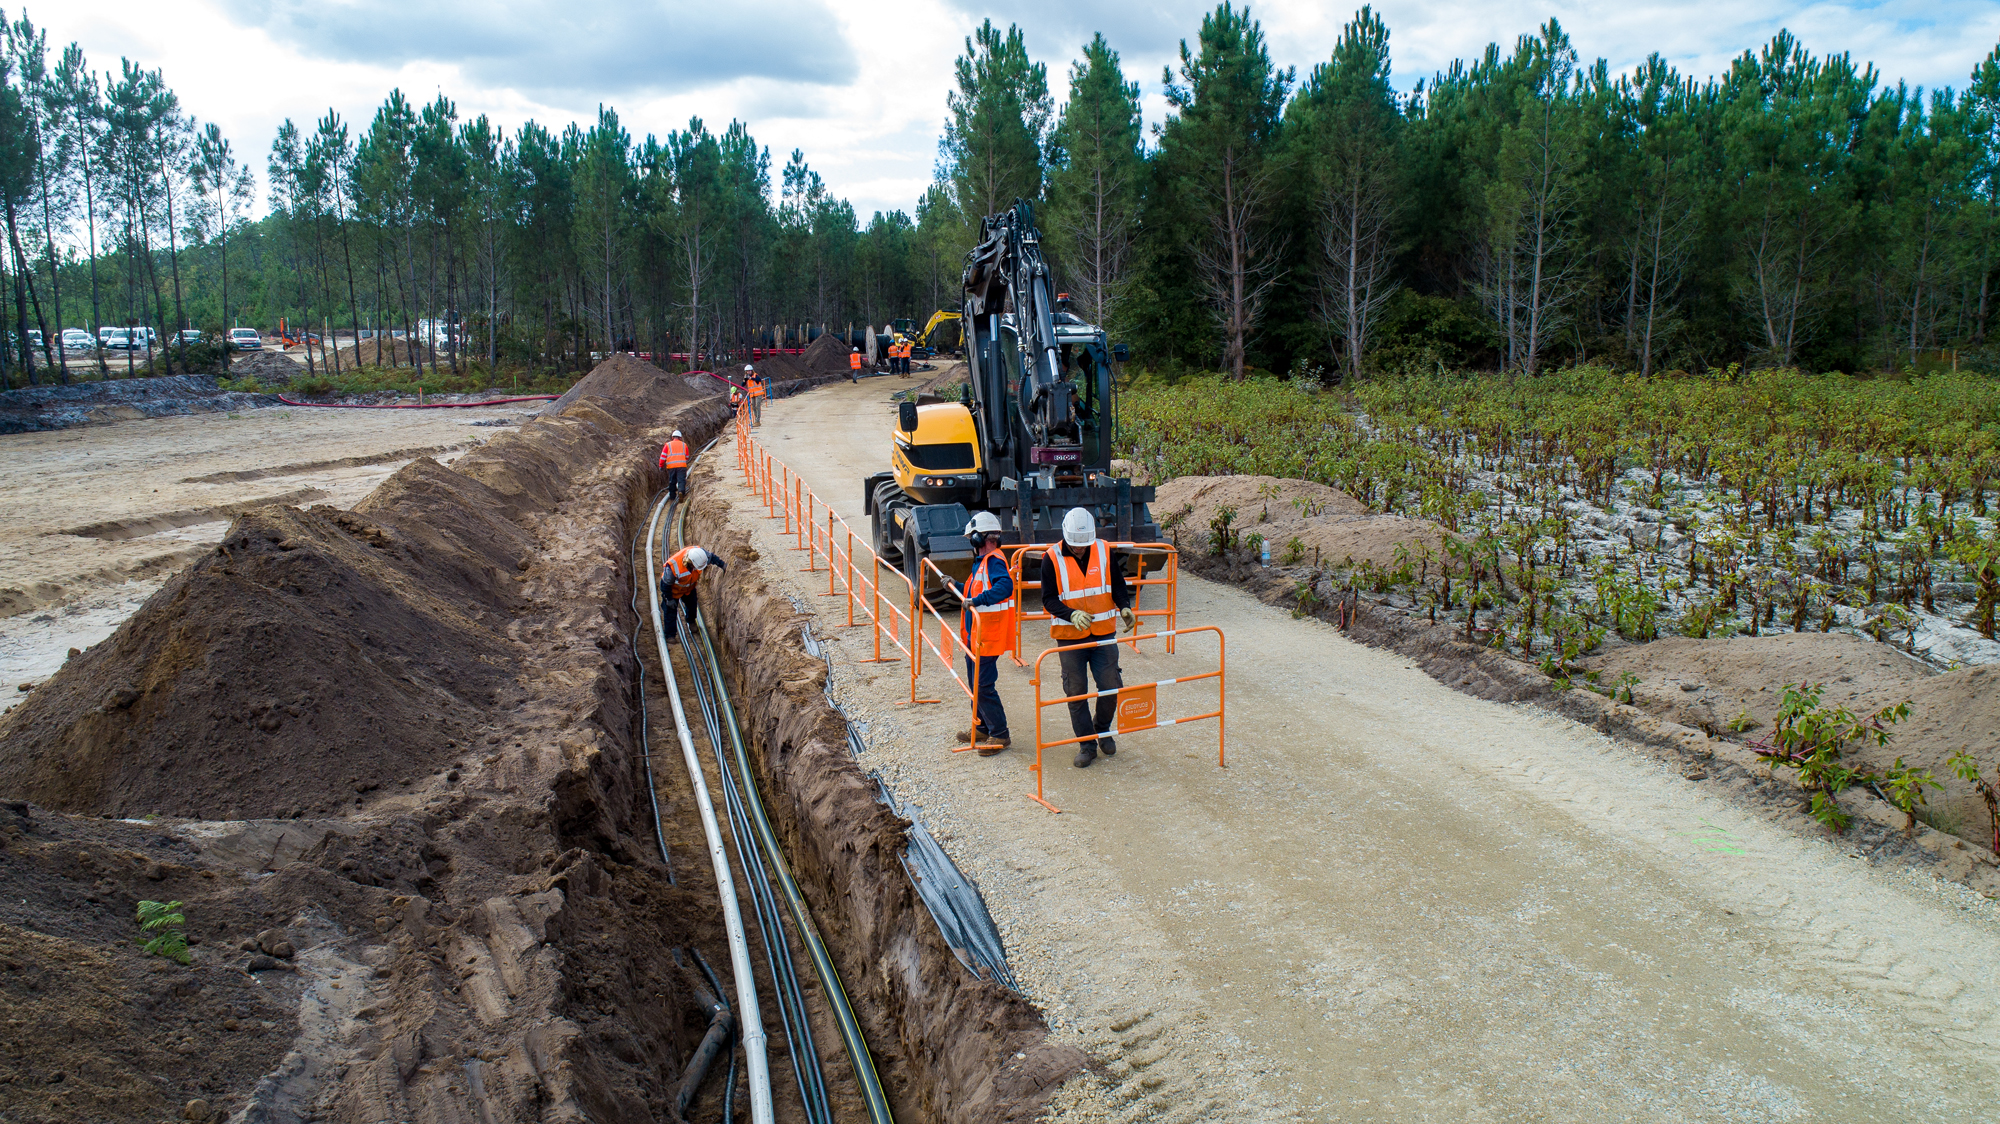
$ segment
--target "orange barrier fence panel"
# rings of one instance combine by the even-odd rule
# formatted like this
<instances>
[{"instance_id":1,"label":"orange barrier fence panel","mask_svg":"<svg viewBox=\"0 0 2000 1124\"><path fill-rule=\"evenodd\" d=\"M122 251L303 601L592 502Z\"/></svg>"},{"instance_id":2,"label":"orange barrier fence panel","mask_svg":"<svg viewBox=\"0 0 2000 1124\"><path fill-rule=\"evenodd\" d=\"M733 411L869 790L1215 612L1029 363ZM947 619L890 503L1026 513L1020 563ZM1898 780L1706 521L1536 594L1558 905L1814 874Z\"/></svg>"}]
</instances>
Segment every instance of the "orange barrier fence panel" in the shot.
<instances>
[{"instance_id":1,"label":"orange barrier fence panel","mask_svg":"<svg viewBox=\"0 0 2000 1124\"><path fill-rule=\"evenodd\" d=\"M1041 664L1052 654L1124 642L1118 636L1048 648L1038 656L1032 681L1035 697L1035 790L1027 795L1053 813L1062 811L1047 799L1044 790L1045 771L1044 750L1095 739L1096 734L1080 735L1051 741L1044 738L1043 712L1046 707L1107 697L1117 697L1117 723L1111 734L1117 735L1212 719L1217 721L1218 767L1226 767L1225 715L1226 709L1226 640L1220 628L1212 625L1175 630L1181 636L1212 632L1217 640L1217 667L1213 671L1045 699L1042 692ZM1160 687L1198 682L1211 679L1217 680L1216 710L1164 720L1158 713L1157 692ZM1163 632L1130 638L1136 640L1169 638L1173 633Z\"/></svg>"}]
</instances>

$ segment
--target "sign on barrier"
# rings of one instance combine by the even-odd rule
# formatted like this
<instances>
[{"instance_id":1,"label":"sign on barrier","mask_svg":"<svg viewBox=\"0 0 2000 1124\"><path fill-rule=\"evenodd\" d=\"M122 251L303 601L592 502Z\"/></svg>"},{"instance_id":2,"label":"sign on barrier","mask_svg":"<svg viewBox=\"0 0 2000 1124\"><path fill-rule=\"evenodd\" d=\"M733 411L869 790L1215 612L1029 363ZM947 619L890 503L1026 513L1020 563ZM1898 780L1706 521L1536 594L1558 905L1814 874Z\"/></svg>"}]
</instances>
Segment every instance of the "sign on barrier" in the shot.
<instances>
[{"instance_id":1,"label":"sign on barrier","mask_svg":"<svg viewBox=\"0 0 2000 1124\"><path fill-rule=\"evenodd\" d=\"M1095 733L1050 741L1044 739L1043 710L1049 706L1116 696L1118 720L1113 733L1118 735L1210 719L1217 720L1218 748L1218 767L1226 767L1225 722L1226 700L1226 639L1217 626L1203 626L1131 637L1140 640L1213 633L1218 643L1217 666L1215 671L1097 690L1051 699L1043 699L1041 665L1051 654L1121 643L1117 636L1052 647L1038 655L1034 672L1036 754L1032 768L1036 778L1035 790L1028 797L1056 814L1061 811L1044 796L1044 750L1095 739ZM1160 687L1197 682L1210 679L1217 680L1216 710L1165 720L1158 715L1157 692Z\"/></svg>"}]
</instances>

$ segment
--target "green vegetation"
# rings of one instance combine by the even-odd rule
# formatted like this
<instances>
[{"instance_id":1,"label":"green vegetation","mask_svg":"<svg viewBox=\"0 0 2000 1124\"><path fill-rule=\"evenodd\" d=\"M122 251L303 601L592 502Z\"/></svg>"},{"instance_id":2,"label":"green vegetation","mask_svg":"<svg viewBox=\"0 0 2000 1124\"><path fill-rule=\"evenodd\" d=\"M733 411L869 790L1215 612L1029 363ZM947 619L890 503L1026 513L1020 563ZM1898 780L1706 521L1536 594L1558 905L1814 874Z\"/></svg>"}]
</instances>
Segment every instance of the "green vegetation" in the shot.
<instances>
[{"instance_id":1,"label":"green vegetation","mask_svg":"<svg viewBox=\"0 0 2000 1124\"><path fill-rule=\"evenodd\" d=\"M143 951L185 965L191 963L192 957L184 929L186 922L181 901L161 902L148 900L139 902L136 911L136 920L142 931L152 935L142 943Z\"/></svg>"},{"instance_id":2,"label":"green vegetation","mask_svg":"<svg viewBox=\"0 0 2000 1124\"><path fill-rule=\"evenodd\" d=\"M1889 727L1907 717L1911 707L1907 700L1862 719L1844 707L1822 706L1823 685L1786 685L1771 745L1755 750L1772 766L1798 769L1802 786L1811 794L1811 814L1831 831L1843 831L1851 819L1837 801L1838 793L1857 784L1888 784L1892 800L1915 822L1915 806L1922 802L1925 787L1940 787L1929 772L1905 767L1900 756L1890 770L1877 774L1850 764L1841 757L1845 746L1865 739L1883 747L1893 736Z\"/></svg>"},{"instance_id":3,"label":"green vegetation","mask_svg":"<svg viewBox=\"0 0 2000 1124\"><path fill-rule=\"evenodd\" d=\"M2000 783L2000 765L1995 765L1995 781L1986 780L1981 774L1978 761L1968 750L1962 749L1949 758L1947 764L1958 778L1971 784L1987 809L1992 830L1992 848L1996 856L2000 856Z\"/></svg>"},{"instance_id":4,"label":"green vegetation","mask_svg":"<svg viewBox=\"0 0 2000 1124\"><path fill-rule=\"evenodd\" d=\"M1186 25L1153 144L1114 40L1092 35L1071 66L1030 56L1035 28L979 26L955 62L935 180L905 207L861 215L794 150L777 165L740 120L634 136L612 106L574 124L465 117L442 92L421 105L392 90L365 123L328 114L234 141L184 113L164 75L138 59L98 73L75 44L55 52L25 17L3 29L0 120L18 158L0 162L15 277L0 379L45 377L58 331L85 322L177 328L404 329L452 318L465 334L439 367L587 368L589 354L624 347L697 357L764 341L774 326L873 324L949 306L981 218L1020 197L1037 204L1059 286L1151 363L1294 372L1299 382L1475 368L1533 373L1602 359L1646 373L1727 365L1917 371L2000 367L1990 325L2000 264L2000 49L1969 70L1961 88L1911 88L1842 53L1815 54L1786 32L1744 51L1716 76L1681 75L1656 55L1624 74L1589 58L1554 20L1428 76L1414 94L1394 87L1391 27L1367 6L1307 51L1310 69L1279 68L1251 8L1224 2ZM200 365L176 347L162 371ZM45 333L38 375L26 330Z\"/></svg>"},{"instance_id":5,"label":"green vegetation","mask_svg":"<svg viewBox=\"0 0 2000 1124\"><path fill-rule=\"evenodd\" d=\"M1308 480L1340 488L1375 512L1431 519L1453 536L1442 557L1402 592L1446 611L1466 606L1467 635L1535 656L1544 645L1586 638L1595 629L1642 641L1668 631L1701 638L1850 627L1946 664L1958 654L1937 632L1964 629L1993 640L2000 594L2000 381L1962 372L1870 379L1775 370L1646 377L1590 367L1526 376L1391 375L1352 384L1344 395L1310 392L1273 377L1136 377L1122 396L1120 452L1162 480L1184 475L1259 474ZM1465 601L1484 592L1501 611L1482 621Z\"/></svg>"}]
</instances>

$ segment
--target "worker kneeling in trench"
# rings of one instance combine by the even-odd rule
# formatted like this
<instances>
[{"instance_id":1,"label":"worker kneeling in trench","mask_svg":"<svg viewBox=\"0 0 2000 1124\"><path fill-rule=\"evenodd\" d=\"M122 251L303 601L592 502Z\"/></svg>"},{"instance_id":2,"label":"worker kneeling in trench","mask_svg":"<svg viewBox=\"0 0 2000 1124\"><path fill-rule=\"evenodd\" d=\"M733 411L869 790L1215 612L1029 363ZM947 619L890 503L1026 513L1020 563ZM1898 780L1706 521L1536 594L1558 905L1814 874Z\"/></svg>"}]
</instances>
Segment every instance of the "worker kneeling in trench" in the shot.
<instances>
[{"instance_id":1,"label":"worker kneeling in trench","mask_svg":"<svg viewBox=\"0 0 2000 1124\"><path fill-rule=\"evenodd\" d=\"M1061 544L1051 544L1043 556L1040 578L1043 609L1051 615L1051 637L1059 646L1113 637L1120 622L1130 632L1137 631L1132 588L1113 558L1108 544L1097 537L1093 514L1081 507L1072 509L1063 519ZM1082 696L1089 688L1085 673L1094 678L1098 691L1113 691L1122 686L1117 643L1104 643L1059 653L1064 696ZM1074 736L1084 738L1072 763L1079 768L1089 767L1099 755L1114 756L1117 748L1110 734L1119 703L1115 693L1097 697L1094 718L1089 701L1074 698L1068 704Z\"/></svg>"},{"instance_id":2,"label":"worker kneeling in trench","mask_svg":"<svg viewBox=\"0 0 2000 1124\"><path fill-rule=\"evenodd\" d=\"M679 620L684 617L689 627L693 628L698 607L696 588L703 573L711 567L726 573L726 563L698 545L690 545L669 557L663 565L659 581L659 588L662 598L670 603L662 616L662 628L669 643L677 640L679 635Z\"/></svg>"}]
</instances>

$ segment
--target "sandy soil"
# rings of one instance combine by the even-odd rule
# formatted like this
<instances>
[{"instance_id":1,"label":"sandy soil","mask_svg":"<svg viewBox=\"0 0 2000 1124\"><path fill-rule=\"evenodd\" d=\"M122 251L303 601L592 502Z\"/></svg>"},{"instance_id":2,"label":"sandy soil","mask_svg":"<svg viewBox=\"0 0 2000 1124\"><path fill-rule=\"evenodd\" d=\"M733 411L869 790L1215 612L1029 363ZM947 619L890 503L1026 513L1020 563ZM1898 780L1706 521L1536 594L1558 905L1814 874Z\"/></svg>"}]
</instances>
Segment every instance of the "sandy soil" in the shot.
<instances>
[{"instance_id":1,"label":"sandy soil","mask_svg":"<svg viewBox=\"0 0 2000 1124\"><path fill-rule=\"evenodd\" d=\"M1434 524L1397 515L1369 513L1365 506L1337 489L1308 481L1261 476L1181 477L1158 486L1152 514L1185 553L1206 550L1213 522L1225 508L1234 512L1229 528L1246 544L1250 535L1262 535L1274 563L1285 563L1295 542L1298 564L1346 566L1367 561L1384 568L1394 567L1399 547L1416 556L1427 544L1434 556L1443 552L1443 532ZM1179 520L1170 531L1166 526L1168 520Z\"/></svg>"},{"instance_id":2,"label":"sandy soil","mask_svg":"<svg viewBox=\"0 0 2000 1124\"><path fill-rule=\"evenodd\" d=\"M845 631L845 602L824 599L824 575L796 573L795 597L820 612L815 631L830 642L834 694L867 728L867 763L914 804L985 893L1027 991L1103 1068L1063 1089L1058 1120L1987 1120L2000 1070L2000 910L1964 887L1863 859L1717 798L1586 728L1537 710L1478 701L1440 685L1395 654L1354 644L1318 621L1298 621L1238 590L1183 576L1182 624L1222 624L1230 640L1229 769L1216 768L1212 724L1123 737L1118 757L1079 772L1058 752L1046 777L1059 817L1030 802L1033 715L1027 671L1002 671L1016 748L991 760L949 753L961 706L909 706L905 664L864 664L866 631ZM894 386L834 386L767 406L766 441L858 527L854 482L880 462ZM729 471L697 483L730 494L759 551L781 572L786 545ZM1125 655L1127 681L1206 670L1212 647L1190 641L1177 658ZM1161 698L1166 715L1189 713L1203 701L1194 690ZM953 684L931 675L925 694L953 698Z\"/></svg>"},{"instance_id":3,"label":"sandy soil","mask_svg":"<svg viewBox=\"0 0 2000 1124\"><path fill-rule=\"evenodd\" d=\"M267 503L351 506L410 459L426 453L445 463L504 429L470 427L469 422L522 416L522 407L436 411L299 409L284 408L163 418L0 437L0 679L8 688L48 677L72 648L83 648L104 638L171 574L221 540L237 512Z\"/></svg>"},{"instance_id":4,"label":"sandy soil","mask_svg":"<svg viewBox=\"0 0 2000 1124\"><path fill-rule=\"evenodd\" d=\"M1887 769L1897 759L1932 771L1944 788L1929 795L1929 822L1974 843L1992 844L1991 817L1972 786L1954 776L1946 760L1961 749L1970 750L1989 774L2000 758L2000 669L1985 665L1940 672L1897 648L1844 633L1743 637L1703 641L1674 638L1620 647L1588 662L1607 683L1626 671L1639 677L1632 689L1634 705L1680 724L1722 736L1761 740L1771 733L1786 685L1822 684L1822 702L1866 715L1904 701L1912 703L1910 717L1894 727L1889 745L1856 744L1846 755L1873 769Z\"/></svg>"}]
</instances>

